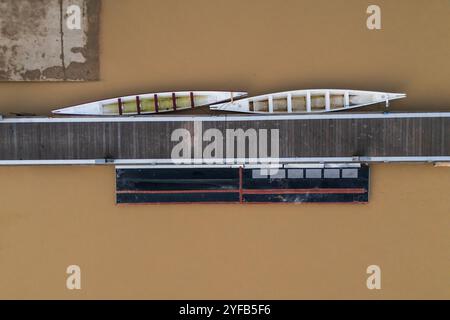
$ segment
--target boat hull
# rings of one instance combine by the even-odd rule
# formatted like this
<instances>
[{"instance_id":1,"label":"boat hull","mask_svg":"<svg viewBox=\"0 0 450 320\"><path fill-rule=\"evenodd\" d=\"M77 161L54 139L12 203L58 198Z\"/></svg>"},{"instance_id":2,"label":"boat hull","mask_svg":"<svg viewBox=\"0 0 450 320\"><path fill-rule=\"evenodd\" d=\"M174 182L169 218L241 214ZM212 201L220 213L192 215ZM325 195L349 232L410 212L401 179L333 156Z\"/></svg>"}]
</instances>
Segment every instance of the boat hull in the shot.
<instances>
[{"instance_id":1,"label":"boat hull","mask_svg":"<svg viewBox=\"0 0 450 320\"><path fill-rule=\"evenodd\" d=\"M246 92L203 91L183 91L185 92L178 92L154 93L123 97L99 101L61 109L54 110L52 114L61 115L108 116L124 116L147 115L157 114L177 111L201 107L223 102L231 101L246 96Z\"/></svg>"},{"instance_id":2,"label":"boat hull","mask_svg":"<svg viewBox=\"0 0 450 320\"><path fill-rule=\"evenodd\" d=\"M308 114L332 112L340 111L358 108L379 103L388 103L393 100L404 98L406 94L365 91L332 89L321 89L317 90L302 90L277 93L259 96L211 106L211 110L261 114Z\"/></svg>"}]
</instances>

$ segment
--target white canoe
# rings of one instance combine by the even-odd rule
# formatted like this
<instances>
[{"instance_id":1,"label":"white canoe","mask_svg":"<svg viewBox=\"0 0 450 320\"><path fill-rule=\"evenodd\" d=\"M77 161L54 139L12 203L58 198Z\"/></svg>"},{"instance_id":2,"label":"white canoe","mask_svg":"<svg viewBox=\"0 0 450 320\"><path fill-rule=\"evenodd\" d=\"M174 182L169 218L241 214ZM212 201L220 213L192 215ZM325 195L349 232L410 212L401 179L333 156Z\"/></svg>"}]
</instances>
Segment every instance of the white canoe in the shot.
<instances>
[{"instance_id":1,"label":"white canoe","mask_svg":"<svg viewBox=\"0 0 450 320\"><path fill-rule=\"evenodd\" d=\"M333 89L317 89L315 90L303 90L284 92L264 95L210 106L211 110L264 114L269 113L273 114L294 113L321 113L346 110L381 103L388 103L393 100L405 98L407 94L351 90Z\"/></svg>"},{"instance_id":2,"label":"white canoe","mask_svg":"<svg viewBox=\"0 0 450 320\"><path fill-rule=\"evenodd\" d=\"M154 114L170 112L200 107L222 102L230 101L247 96L246 92L205 91L197 91L191 92L188 91L184 92L175 92L157 93L137 95L111 99L84 104L56 110L52 113L59 115L73 115L96 116L124 116Z\"/></svg>"}]
</instances>

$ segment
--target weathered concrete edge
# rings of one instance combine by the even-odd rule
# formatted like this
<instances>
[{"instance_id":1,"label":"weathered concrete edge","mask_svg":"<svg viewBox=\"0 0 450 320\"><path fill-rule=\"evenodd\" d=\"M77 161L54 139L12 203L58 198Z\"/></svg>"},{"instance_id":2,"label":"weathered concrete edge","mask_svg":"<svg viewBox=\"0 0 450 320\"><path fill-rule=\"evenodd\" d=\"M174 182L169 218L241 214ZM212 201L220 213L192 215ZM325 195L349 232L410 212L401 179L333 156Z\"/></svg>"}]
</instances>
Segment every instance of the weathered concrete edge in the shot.
<instances>
[{"instance_id":1,"label":"weathered concrete edge","mask_svg":"<svg viewBox=\"0 0 450 320\"><path fill-rule=\"evenodd\" d=\"M402 113L351 113L311 115L267 115L261 116L247 115L234 116L236 115L206 116L141 116L119 117L67 117L63 118L41 117L15 118L6 118L0 119L0 124L23 123L101 123L134 122L202 122L252 121L297 120L350 119L392 119L415 118L450 118L450 112Z\"/></svg>"},{"instance_id":2,"label":"weathered concrete edge","mask_svg":"<svg viewBox=\"0 0 450 320\"><path fill-rule=\"evenodd\" d=\"M119 160L109 159L86 159L84 160L0 160L0 166L68 166L81 165L85 166L102 165L129 166L143 166L171 168L191 168L195 167L202 168L210 167L225 168L243 167L260 168L274 168L273 164L247 164L247 159L224 159L224 163L229 162L229 164L210 165L202 159L197 160L193 159L193 164L184 165L184 164L171 163L166 159L123 159ZM336 158L332 157L326 158L285 158L279 159L279 165L275 165L281 167L294 164L322 164L355 163L445 163L450 162L450 157L417 157L411 156L409 157L354 157Z\"/></svg>"}]
</instances>

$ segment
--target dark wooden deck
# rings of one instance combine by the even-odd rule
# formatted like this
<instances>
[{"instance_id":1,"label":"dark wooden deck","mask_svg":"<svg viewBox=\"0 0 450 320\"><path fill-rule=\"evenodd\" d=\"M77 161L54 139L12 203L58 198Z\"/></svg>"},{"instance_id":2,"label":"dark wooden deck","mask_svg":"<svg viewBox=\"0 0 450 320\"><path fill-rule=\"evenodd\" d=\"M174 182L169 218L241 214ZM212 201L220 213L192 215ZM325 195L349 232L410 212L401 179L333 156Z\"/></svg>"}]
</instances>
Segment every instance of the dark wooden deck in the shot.
<instances>
[{"instance_id":1,"label":"dark wooden deck","mask_svg":"<svg viewBox=\"0 0 450 320\"><path fill-rule=\"evenodd\" d=\"M280 158L341 157L450 157L450 112L449 114L433 117L392 118L394 117L345 119L286 119L247 121L234 118L223 122L214 117L203 122L203 129L216 128L225 133L226 129L279 129L280 139ZM0 121L0 160L6 161L29 160L124 159L170 159L172 148L177 143L171 142L171 134L175 129L186 128L193 134L194 123L188 119L181 121L172 121L170 116L159 121L143 122L138 121L128 122L61 122L57 120L50 122L22 122Z\"/></svg>"}]
</instances>

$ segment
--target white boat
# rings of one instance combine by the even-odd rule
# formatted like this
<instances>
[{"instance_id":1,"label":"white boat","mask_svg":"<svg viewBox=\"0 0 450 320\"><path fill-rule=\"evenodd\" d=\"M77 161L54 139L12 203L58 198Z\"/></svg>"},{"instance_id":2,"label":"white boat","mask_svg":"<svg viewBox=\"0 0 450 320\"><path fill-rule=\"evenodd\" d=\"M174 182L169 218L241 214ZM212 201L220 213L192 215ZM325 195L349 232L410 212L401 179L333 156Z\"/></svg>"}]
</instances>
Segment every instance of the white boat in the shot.
<instances>
[{"instance_id":1,"label":"white boat","mask_svg":"<svg viewBox=\"0 0 450 320\"><path fill-rule=\"evenodd\" d=\"M317 89L313 90L300 90L269 94L210 106L211 110L238 112L261 114L275 114L294 113L298 114L321 113L346 110L362 107L379 103L386 103L387 106L390 101L398 99L405 98L407 94L351 90L333 89Z\"/></svg>"},{"instance_id":2,"label":"white boat","mask_svg":"<svg viewBox=\"0 0 450 320\"><path fill-rule=\"evenodd\" d=\"M73 115L96 116L126 116L137 115L156 114L188 109L211 105L211 104L229 101L247 96L246 92L205 91L194 91L192 92L186 91L184 92L175 92L157 93L137 95L111 99L84 104L56 110L52 112L57 115Z\"/></svg>"}]
</instances>

